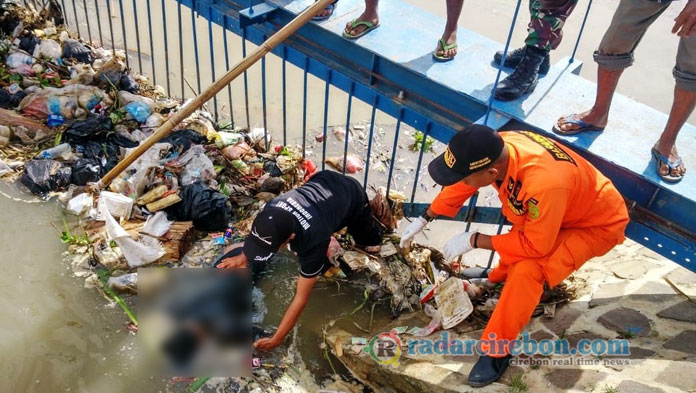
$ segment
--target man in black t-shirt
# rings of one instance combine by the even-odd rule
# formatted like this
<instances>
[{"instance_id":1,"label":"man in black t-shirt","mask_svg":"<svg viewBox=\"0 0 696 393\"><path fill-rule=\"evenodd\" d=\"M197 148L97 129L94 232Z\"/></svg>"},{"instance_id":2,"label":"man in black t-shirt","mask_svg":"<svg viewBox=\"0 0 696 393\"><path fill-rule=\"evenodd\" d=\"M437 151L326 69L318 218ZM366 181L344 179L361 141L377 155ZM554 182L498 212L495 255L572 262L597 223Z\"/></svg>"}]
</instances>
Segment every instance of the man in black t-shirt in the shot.
<instances>
[{"instance_id":1,"label":"man in black t-shirt","mask_svg":"<svg viewBox=\"0 0 696 393\"><path fill-rule=\"evenodd\" d=\"M268 350L278 346L295 324L307 301L313 287L319 276L331 266L327 256L328 247L332 234L346 227L358 245L364 247L369 252L378 252L381 241L380 227L372 213L367 195L358 181L352 178L330 171L321 171L311 177L309 181L302 186L281 195L268 202L264 209L257 215L252 225L251 232L243 244L243 252L235 256L222 260L217 267L226 268L245 267L268 262L279 249L287 246L299 256L300 276L298 280L296 293L273 337L261 339L254 343L255 347L262 350Z\"/></svg>"}]
</instances>

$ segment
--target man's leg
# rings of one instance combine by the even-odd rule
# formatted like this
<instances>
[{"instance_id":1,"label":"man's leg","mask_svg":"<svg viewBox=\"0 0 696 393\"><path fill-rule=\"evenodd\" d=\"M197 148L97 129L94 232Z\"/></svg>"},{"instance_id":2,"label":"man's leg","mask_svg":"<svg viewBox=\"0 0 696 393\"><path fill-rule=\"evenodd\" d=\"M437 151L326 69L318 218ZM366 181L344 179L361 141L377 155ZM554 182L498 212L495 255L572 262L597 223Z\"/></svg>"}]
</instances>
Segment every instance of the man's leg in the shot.
<instances>
[{"instance_id":1,"label":"man's leg","mask_svg":"<svg viewBox=\"0 0 696 393\"><path fill-rule=\"evenodd\" d=\"M558 284L592 257L603 255L621 241L628 220L627 216L605 228L572 229L562 230L559 234L553 251L548 257L522 260L507 265L505 256L501 256L501 265L491 272L489 279L495 282L505 280L501 296L480 339L492 341L489 346L490 354L481 356L469 375L469 385L474 386L483 386L497 380L507 366L509 355L507 344L516 339L530 319L534 310L538 304L546 281L552 287ZM617 201L623 203L618 196Z\"/></svg>"},{"instance_id":2,"label":"man's leg","mask_svg":"<svg viewBox=\"0 0 696 393\"><path fill-rule=\"evenodd\" d=\"M660 162L658 170L659 174L673 181L679 181L686 172L686 166L682 163L675 165L680 159L676 146L676 139L679 132L696 106L696 36L681 38L677 56L677 63L673 71L676 82L673 103L666 126L654 147L662 155L668 158L674 167L670 170L668 163Z\"/></svg>"},{"instance_id":3,"label":"man's leg","mask_svg":"<svg viewBox=\"0 0 696 393\"><path fill-rule=\"evenodd\" d=\"M465 0L447 0L447 21L441 40L448 46L455 44L457 40L457 28L458 20L460 16L464 1ZM454 57L457 53L457 47L445 49L438 43L435 53L439 56L449 58Z\"/></svg>"},{"instance_id":4,"label":"man's leg","mask_svg":"<svg viewBox=\"0 0 696 393\"><path fill-rule=\"evenodd\" d=\"M379 24L378 11L378 0L365 0L365 11L354 21L363 21L370 22L374 24ZM346 26L346 31L351 35L355 35L360 33L367 29L367 26L363 25L358 26L354 28L351 28L351 22L348 22Z\"/></svg>"},{"instance_id":5,"label":"man's leg","mask_svg":"<svg viewBox=\"0 0 696 393\"><path fill-rule=\"evenodd\" d=\"M548 68L549 57L548 52L558 46L562 39L562 29L565 21L572 12L576 5L578 0L530 0L530 21L528 27L529 34L525 42L526 46L515 71L501 82L495 92L495 98L504 101L513 100L533 91L538 81L538 75L543 63L546 63L544 68Z\"/></svg>"},{"instance_id":6,"label":"man's leg","mask_svg":"<svg viewBox=\"0 0 696 393\"><path fill-rule=\"evenodd\" d=\"M598 71L596 99L592 109L573 116L573 118L561 117L553 131L562 134L573 134L583 127L579 122L583 122L595 129L602 129L606 126L612 99L622 72L633 63L633 53L649 26L665 11L669 4L648 0L622 0L619 5L613 17L612 21L601 42L599 48L594 54L594 58L598 65Z\"/></svg>"}]
</instances>

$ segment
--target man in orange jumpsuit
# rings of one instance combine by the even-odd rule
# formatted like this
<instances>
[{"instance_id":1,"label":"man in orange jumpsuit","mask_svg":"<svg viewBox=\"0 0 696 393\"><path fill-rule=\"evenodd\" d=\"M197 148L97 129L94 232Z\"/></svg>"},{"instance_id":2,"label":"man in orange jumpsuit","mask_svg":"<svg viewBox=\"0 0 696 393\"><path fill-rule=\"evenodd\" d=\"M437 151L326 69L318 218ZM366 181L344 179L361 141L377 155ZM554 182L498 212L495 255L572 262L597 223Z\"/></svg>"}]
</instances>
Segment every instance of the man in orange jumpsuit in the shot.
<instances>
[{"instance_id":1,"label":"man in orange jumpsuit","mask_svg":"<svg viewBox=\"0 0 696 393\"><path fill-rule=\"evenodd\" d=\"M503 213L513 226L509 233L491 236L475 232L466 232L455 236L445 244L444 254L449 261L475 248L494 250L500 254L500 264L487 275L490 282L505 282L501 296L482 336L482 340L488 340L487 353L482 355L468 376L470 386L484 386L497 380L508 366L510 358L507 343L516 339L529 320L540 299L545 281L553 288L592 257L603 255L624 240L624 232L629 219L624 200L611 182L586 160L571 150L541 135L526 131L497 133L488 127L474 125L452 136L445 152L429 164L429 174L439 184L445 186L424 215L411 223L402 236L401 247L407 247L415 235L437 216L453 217L478 188L491 185L498 191Z\"/></svg>"}]
</instances>

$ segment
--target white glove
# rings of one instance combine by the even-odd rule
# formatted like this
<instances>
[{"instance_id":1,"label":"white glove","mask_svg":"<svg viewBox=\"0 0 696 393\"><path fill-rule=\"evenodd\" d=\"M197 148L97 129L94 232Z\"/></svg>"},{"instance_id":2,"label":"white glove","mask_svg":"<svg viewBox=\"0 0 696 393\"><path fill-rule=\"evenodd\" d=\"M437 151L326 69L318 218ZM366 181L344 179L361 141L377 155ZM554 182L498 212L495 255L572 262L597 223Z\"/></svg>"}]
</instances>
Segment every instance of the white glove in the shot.
<instances>
[{"instance_id":1,"label":"white glove","mask_svg":"<svg viewBox=\"0 0 696 393\"><path fill-rule=\"evenodd\" d=\"M472 250L471 239L476 232L463 232L453 237L445 244L443 252L446 261L451 261L459 256L464 254Z\"/></svg>"},{"instance_id":2,"label":"white glove","mask_svg":"<svg viewBox=\"0 0 696 393\"><path fill-rule=\"evenodd\" d=\"M428 222L424 217L418 217L409 224L404 232L401 237L400 244L399 244L401 248L405 248L409 247L413 238L424 229Z\"/></svg>"}]
</instances>

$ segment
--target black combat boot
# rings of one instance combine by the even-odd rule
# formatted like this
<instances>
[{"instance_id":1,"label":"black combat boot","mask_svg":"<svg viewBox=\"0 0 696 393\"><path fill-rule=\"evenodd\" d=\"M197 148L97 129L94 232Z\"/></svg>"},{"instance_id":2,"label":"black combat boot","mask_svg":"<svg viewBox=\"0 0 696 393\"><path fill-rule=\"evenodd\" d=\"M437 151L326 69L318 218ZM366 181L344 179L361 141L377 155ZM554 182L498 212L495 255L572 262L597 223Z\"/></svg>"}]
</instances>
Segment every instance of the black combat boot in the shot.
<instances>
[{"instance_id":1,"label":"black combat boot","mask_svg":"<svg viewBox=\"0 0 696 393\"><path fill-rule=\"evenodd\" d=\"M498 380L509 365L511 357L510 355L500 358L498 358L482 355L472 369L468 377L468 384L473 387L480 387L488 385Z\"/></svg>"},{"instance_id":2,"label":"black combat boot","mask_svg":"<svg viewBox=\"0 0 696 393\"><path fill-rule=\"evenodd\" d=\"M512 51L508 51L505 62L504 66L510 68L516 68L519 64L525 55L527 46L522 47ZM548 51L540 67L539 72L540 76L547 74L550 68L550 56ZM503 51L497 51L494 56L494 64L500 66L503 55Z\"/></svg>"},{"instance_id":3,"label":"black combat boot","mask_svg":"<svg viewBox=\"0 0 696 393\"><path fill-rule=\"evenodd\" d=\"M528 47L523 58L518 65L514 72L498 84L495 94L495 98L502 101L509 101L517 99L526 94L533 92L537 84L540 66L548 54L547 51L533 47Z\"/></svg>"}]
</instances>

